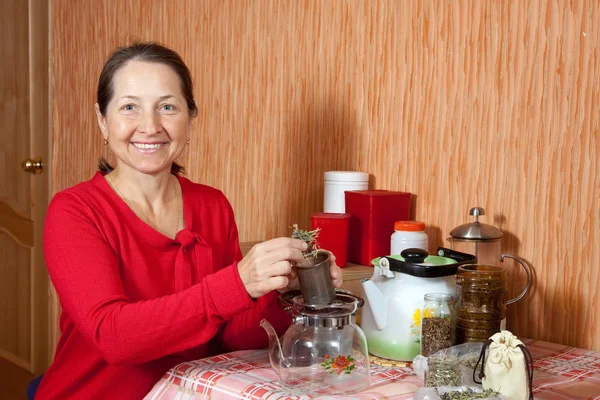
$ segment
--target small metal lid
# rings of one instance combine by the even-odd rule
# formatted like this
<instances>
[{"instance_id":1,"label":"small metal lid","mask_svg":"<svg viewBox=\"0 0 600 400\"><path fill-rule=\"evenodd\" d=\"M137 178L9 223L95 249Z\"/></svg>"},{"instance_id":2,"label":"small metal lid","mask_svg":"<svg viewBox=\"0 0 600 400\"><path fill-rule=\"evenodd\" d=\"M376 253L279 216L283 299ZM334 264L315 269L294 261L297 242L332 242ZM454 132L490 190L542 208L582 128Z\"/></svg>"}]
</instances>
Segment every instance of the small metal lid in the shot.
<instances>
[{"instance_id":1,"label":"small metal lid","mask_svg":"<svg viewBox=\"0 0 600 400\"><path fill-rule=\"evenodd\" d=\"M469 215L475 217L475 222L461 225L455 228L450 232L450 236L454 239L462 240L481 241L497 241L503 237L503 233L497 228L491 225L479 222L478 217L485 214L484 208L479 207L470 208Z\"/></svg>"}]
</instances>

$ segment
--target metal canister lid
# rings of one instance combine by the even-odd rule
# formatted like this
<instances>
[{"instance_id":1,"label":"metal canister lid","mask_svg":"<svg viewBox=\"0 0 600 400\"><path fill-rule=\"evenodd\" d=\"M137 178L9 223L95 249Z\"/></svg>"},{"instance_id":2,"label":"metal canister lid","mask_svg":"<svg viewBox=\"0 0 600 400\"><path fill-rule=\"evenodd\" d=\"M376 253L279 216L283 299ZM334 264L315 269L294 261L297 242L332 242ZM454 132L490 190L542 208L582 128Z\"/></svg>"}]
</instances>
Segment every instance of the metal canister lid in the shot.
<instances>
[{"instance_id":1,"label":"metal canister lid","mask_svg":"<svg viewBox=\"0 0 600 400\"><path fill-rule=\"evenodd\" d=\"M478 217L485 214L484 208L479 207L470 208L469 215L475 217L475 222L461 225L455 228L450 232L450 236L454 239L462 240L481 241L497 241L503 237L503 233L497 228L491 225L479 222Z\"/></svg>"}]
</instances>

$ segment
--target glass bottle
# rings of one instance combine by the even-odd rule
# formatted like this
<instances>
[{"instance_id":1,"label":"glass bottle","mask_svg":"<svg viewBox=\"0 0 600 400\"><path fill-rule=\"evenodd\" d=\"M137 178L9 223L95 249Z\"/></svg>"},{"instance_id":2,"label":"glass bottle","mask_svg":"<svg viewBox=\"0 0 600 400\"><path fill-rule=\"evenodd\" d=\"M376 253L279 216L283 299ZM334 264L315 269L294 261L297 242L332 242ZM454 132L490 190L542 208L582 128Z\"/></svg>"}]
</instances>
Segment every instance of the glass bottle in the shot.
<instances>
[{"instance_id":1,"label":"glass bottle","mask_svg":"<svg viewBox=\"0 0 600 400\"><path fill-rule=\"evenodd\" d=\"M453 346L455 341L455 320L454 299L452 295L447 293L429 293L424 295L424 304L421 315L421 354L426 357L433 354L442 349L448 348Z\"/></svg>"}]
</instances>

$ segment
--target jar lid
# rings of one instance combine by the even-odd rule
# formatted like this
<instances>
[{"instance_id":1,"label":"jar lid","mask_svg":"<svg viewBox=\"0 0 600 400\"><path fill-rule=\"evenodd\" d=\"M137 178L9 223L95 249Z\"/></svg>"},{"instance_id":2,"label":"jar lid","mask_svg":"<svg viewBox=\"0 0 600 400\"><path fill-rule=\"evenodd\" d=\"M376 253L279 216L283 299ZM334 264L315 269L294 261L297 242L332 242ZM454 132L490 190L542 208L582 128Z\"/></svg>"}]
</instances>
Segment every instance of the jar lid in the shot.
<instances>
[{"instance_id":1,"label":"jar lid","mask_svg":"<svg viewBox=\"0 0 600 400\"><path fill-rule=\"evenodd\" d=\"M455 228L450 232L450 236L454 239L477 241L497 241L503 237L503 233L497 228L488 224L481 223L478 219L480 215L485 215L484 209L480 207L475 207L470 209L469 214L470 215L475 217L475 222L461 225Z\"/></svg>"},{"instance_id":2,"label":"jar lid","mask_svg":"<svg viewBox=\"0 0 600 400\"><path fill-rule=\"evenodd\" d=\"M396 221L394 224L394 230L399 231L424 231L425 229L425 223L421 221Z\"/></svg>"},{"instance_id":3,"label":"jar lid","mask_svg":"<svg viewBox=\"0 0 600 400\"><path fill-rule=\"evenodd\" d=\"M364 172L352 171L328 171L324 173L324 177L325 181L332 181L353 182L368 182L369 178L368 174Z\"/></svg>"}]
</instances>

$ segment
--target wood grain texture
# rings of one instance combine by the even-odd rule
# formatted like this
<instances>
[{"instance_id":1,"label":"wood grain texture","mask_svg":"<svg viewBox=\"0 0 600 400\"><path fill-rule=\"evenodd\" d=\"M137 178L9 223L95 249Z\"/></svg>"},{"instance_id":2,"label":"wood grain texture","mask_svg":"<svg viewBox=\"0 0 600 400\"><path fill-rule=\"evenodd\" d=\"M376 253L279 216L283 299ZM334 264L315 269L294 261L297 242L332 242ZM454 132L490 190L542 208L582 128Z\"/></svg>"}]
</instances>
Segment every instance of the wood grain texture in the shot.
<instances>
[{"instance_id":1,"label":"wood grain texture","mask_svg":"<svg viewBox=\"0 0 600 400\"><path fill-rule=\"evenodd\" d=\"M4 202L4 199L0 197L0 230L10 235L11 239L22 245L20 246L31 248L34 244L33 221L18 214L11 208L8 201Z\"/></svg>"},{"instance_id":2,"label":"wood grain texture","mask_svg":"<svg viewBox=\"0 0 600 400\"><path fill-rule=\"evenodd\" d=\"M112 48L135 37L162 42L180 52L192 70L200 112L185 162L190 179L221 188L233 204L243 242L287 235L292 222L308 225L310 212L322 210L323 172L329 170L362 170L372 175L374 188L408 191L415 194L414 217L427 222L431 246L442 245L451 228L468 221L468 208L481 205L488 212L484 220L505 231L504 250L522 256L535 267L536 281L533 294L509 309L509 327L519 335L600 350L599 291L600 229L600 77L600 6L596 0L468 1L266 1L175 1L109 0L101 2L53 1L53 36L55 83L54 130L54 192L89 178L103 149L93 113L95 85L105 57ZM524 277L513 276L512 295Z\"/></svg>"},{"instance_id":3,"label":"wood grain texture","mask_svg":"<svg viewBox=\"0 0 600 400\"><path fill-rule=\"evenodd\" d=\"M30 115L29 104L29 85L28 74L29 68L28 45L28 25L18 22L27 21L28 7L26 2L15 0L7 0L0 3L0 34L5 38L12 38L0 46L0 59L4 60L0 69L0 119L3 131L8 134L0 134L0 177L19 176L26 177L22 170L21 163L24 159L29 157L29 119ZM24 217L30 218L30 205L31 200L29 187L20 180L11 180L3 179L0 188L0 196L4 201L8 200L10 206ZM19 135L12 136L12 132L19 132Z\"/></svg>"},{"instance_id":4,"label":"wood grain texture","mask_svg":"<svg viewBox=\"0 0 600 400\"><path fill-rule=\"evenodd\" d=\"M56 337L52 336L52 324L55 320L50 318L53 299L43 253L43 229L47 208L51 195L52 159L51 141L52 123L51 118L52 106L50 55L50 1L29 0L29 56L30 68L29 73L30 85L30 153L33 158L38 156L43 159L45 171L41 174L31 178L32 201L31 208L34 230L31 269L31 306L32 312L31 325L31 370L36 376L46 371L54 355L54 345Z\"/></svg>"},{"instance_id":5,"label":"wood grain texture","mask_svg":"<svg viewBox=\"0 0 600 400\"><path fill-rule=\"evenodd\" d=\"M31 363L31 272L28 268L31 264L31 251L29 247L33 246L30 175L21 170L21 161L29 157L30 141L30 100L28 38L28 2L13 0L0 2L0 33L4 39L0 47L0 57L3 61L0 70L0 122L3 131L0 135L0 224L0 270L0 356L28 370ZM9 230L12 236L4 233Z\"/></svg>"},{"instance_id":6,"label":"wood grain texture","mask_svg":"<svg viewBox=\"0 0 600 400\"><path fill-rule=\"evenodd\" d=\"M3 400L27 400L26 392L28 385L34 377L32 373L24 369L14 365L5 360L0 357L0 392Z\"/></svg>"},{"instance_id":7,"label":"wood grain texture","mask_svg":"<svg viewBox=\"0 0 600 400\"><path fill-rule=\"evenodd\" d=\"M17 268L23 265L29 265L31 261L31 251L14 241L5 232L0 232L0 290L0 341L0 358L4 358L26 369L31 368L31 271L26 268Z\"/></svg>"}]
</instances>

